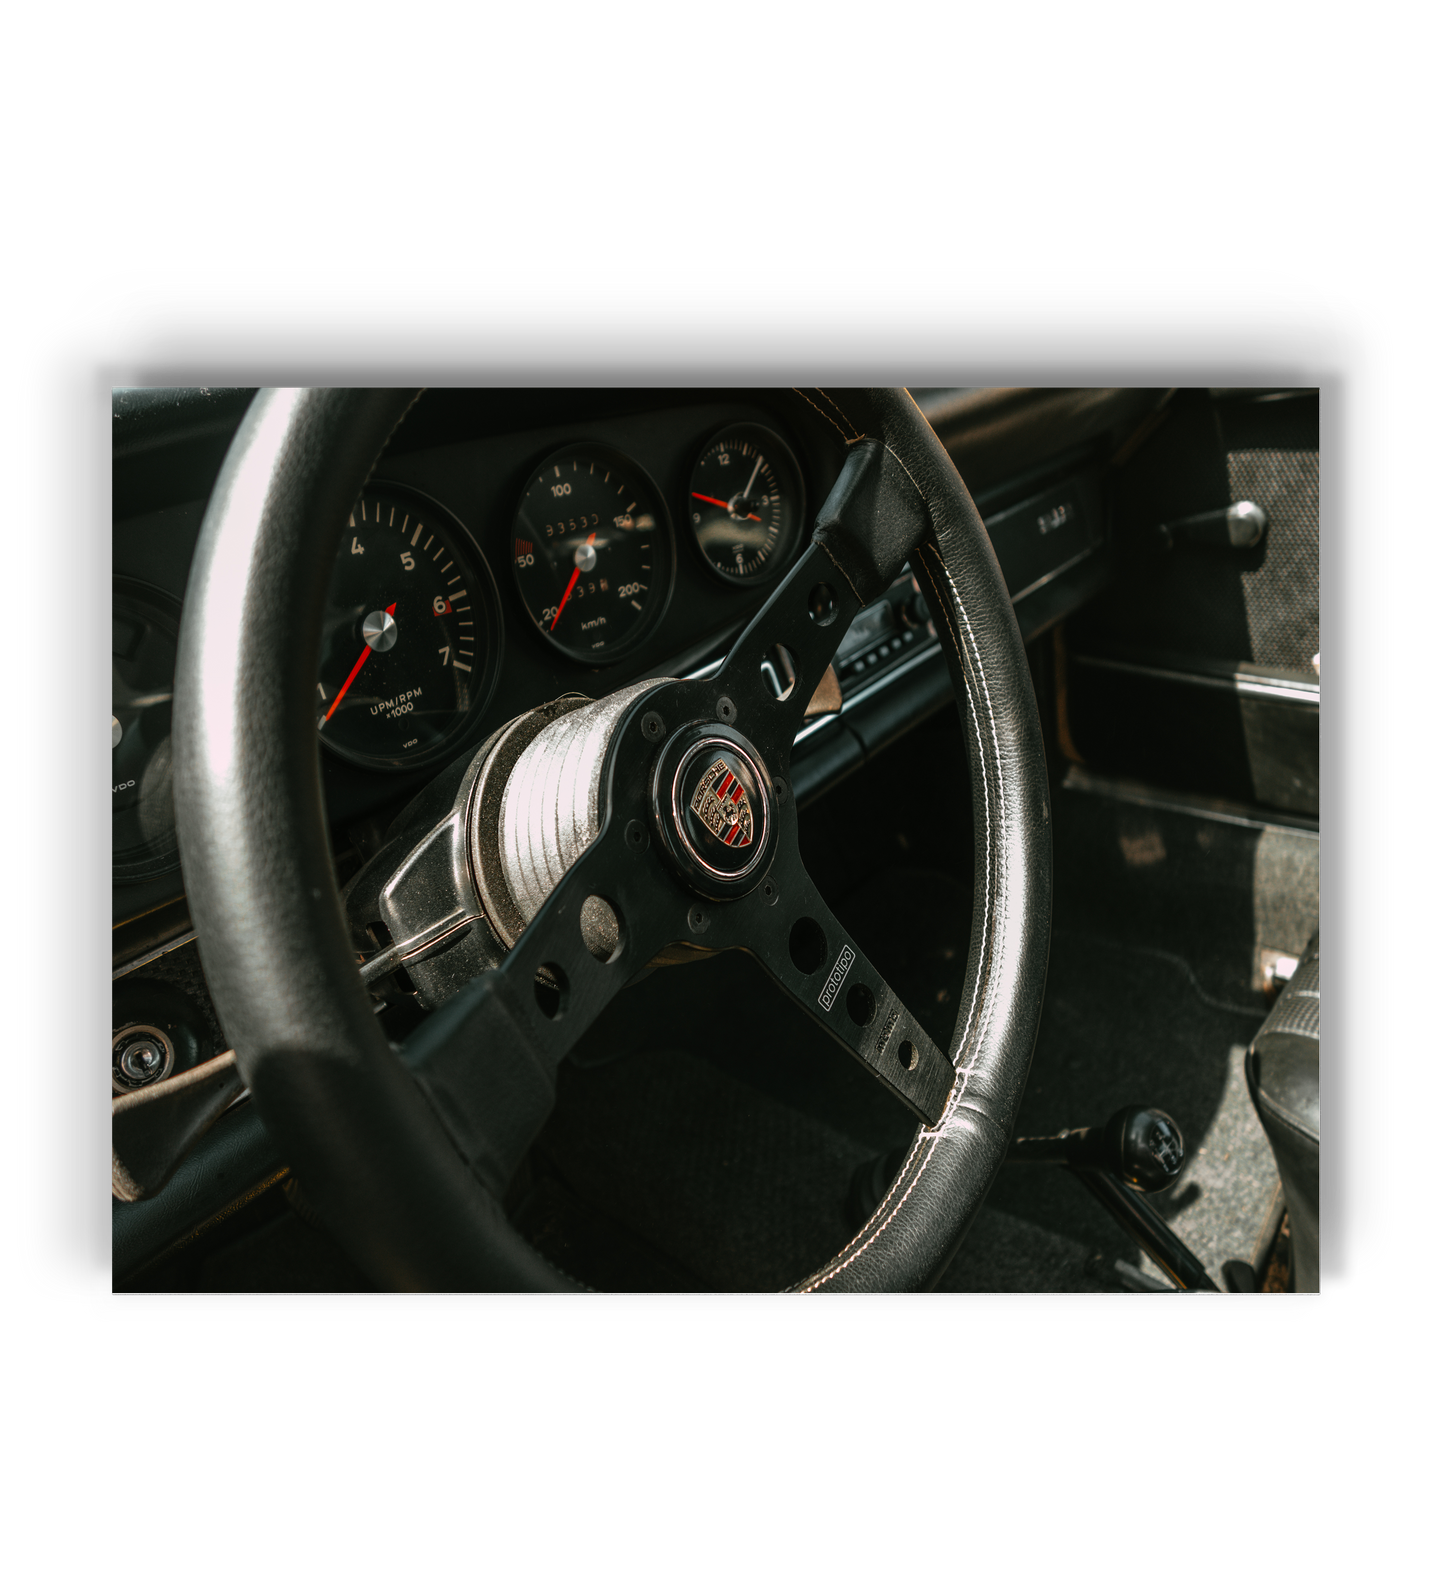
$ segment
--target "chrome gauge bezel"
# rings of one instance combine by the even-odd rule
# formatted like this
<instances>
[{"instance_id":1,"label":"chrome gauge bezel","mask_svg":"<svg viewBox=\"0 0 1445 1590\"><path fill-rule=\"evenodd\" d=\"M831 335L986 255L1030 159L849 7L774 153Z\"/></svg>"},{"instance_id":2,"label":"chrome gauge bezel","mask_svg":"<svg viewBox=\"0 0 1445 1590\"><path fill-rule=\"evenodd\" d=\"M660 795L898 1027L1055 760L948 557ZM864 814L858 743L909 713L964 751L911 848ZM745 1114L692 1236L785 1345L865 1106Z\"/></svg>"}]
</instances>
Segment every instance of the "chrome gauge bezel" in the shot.
<instances>
[{"instance_id":1,"label":"chrome gauge bezel","mask_svg":"<svg viewBox=\"0 0 1445 1590\"><path fill-rule=\"evenodd\" d=\"M472 734L496 691L504 649L502 606L498 585L478 540L457 513L431 495L405 480L381 478L369 480L361 496L390 495L414 501L430 518L443 522L449 543L455 543L473 578L469 585L477 618L477 660L472 701L437 743L408 754L375 755L331 742L318 730L318 743L327 754L350 765L383 771L415 771L432 769L454 758ZM338 545L337 562L346 555L346 538ZM485 633L485 658L481 643Z\"/></svg>"}]
</instances>

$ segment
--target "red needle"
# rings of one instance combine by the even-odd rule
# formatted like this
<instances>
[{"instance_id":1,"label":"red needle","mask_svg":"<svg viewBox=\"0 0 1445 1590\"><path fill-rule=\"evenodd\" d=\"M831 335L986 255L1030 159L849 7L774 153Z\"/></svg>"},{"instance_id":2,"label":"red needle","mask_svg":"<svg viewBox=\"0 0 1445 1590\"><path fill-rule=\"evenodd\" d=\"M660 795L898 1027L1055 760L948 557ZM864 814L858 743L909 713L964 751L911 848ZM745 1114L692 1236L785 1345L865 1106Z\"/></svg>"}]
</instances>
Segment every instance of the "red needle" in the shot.
<instances>
[{"instance_id":1,"label":"red needle","mask_svg":"<svg viewBox=\"0 0 1445 1590\"><path fill-rule=\"evenodd\" d=\"M372 651L371 645L367 644L322 721L323 727L337 708ZM384 610L389 615L393 615L397 604L394 602Z\"/></svg>"},{"instance_id":2,"label":"red needle","mask_svg":"<svg viewBox=\"0 0 1445 1590\"><path fill-rule=\"evenodd\" d=\"M549 632L554 631L564 608L576 584L581 572L580 565L575 567L553 619ZM595 539L596 532L594 530L587 538L586 545L592 545Z\"/></svg>"},{"instance_id":3,"label":"red needle","mask_svg":"<svg viewBox=\"0 0 1445 1590\"><path fill-rule=\"evenodd\" d=\"M730 507L729 503L694 491L691 495L710 504L716 505L726 509ZM760 517L754 514L749 514L745 517L756 522L761 522Z\"/></svg>"}]
</instances>

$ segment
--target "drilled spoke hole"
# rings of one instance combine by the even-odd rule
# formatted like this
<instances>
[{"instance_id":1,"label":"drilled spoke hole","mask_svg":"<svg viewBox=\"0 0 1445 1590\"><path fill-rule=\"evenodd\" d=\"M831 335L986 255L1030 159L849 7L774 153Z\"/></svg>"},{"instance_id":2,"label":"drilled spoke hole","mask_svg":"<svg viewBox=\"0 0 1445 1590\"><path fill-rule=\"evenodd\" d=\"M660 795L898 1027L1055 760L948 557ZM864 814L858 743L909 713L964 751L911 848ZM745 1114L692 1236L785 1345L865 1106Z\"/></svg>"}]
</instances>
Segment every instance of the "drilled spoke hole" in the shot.
<instances>
[{"instance_id":1,"label":"drilled spoke hole","mask_svg":"<svg viewBox=\"0 0 1445 1590\"><path fill-rule=\"evenodd\" d=\"M915 1045L910 1040L905 1040L899 1045L897 1053L900 1065L907 1071L913 1071L917 1066L919 1059L919 1053Z\"/></svg>"},{"instance_id":2,"label":"drilled spoke hole","mask_svg":"<svg viewBox=\"0 0 1445 1590\"><path fill-rule=\"evenodd\" d=\"M771 695L778 701L786 701L792 695L797 679L797 664L792 652L783 644L775 644L764 656L761 663L762 678Z\"/></svg>"},{"instance_id":3,"label":"drilled spoke hole","mask_svg":"<svg viewBox=\"0 0 1445 1590\"><path fill-rule=\"evenodd\" d=\"M824 627L832 623L838 615L836 596L831 587L825 583L820 583L810 591L808 601L808 611L813 622Z\"/></svg>"},{"instance_id":4,"label":"drilled spoke hole","mask_svg":"<svg viewBox=\"0 0 1445 1590\"><path fill-rule=\"evenodd\" d=\"M583 901L579 923L583 942L589 952L598 960L605 963L614 959L619 951L622 933L620 916L615 906L601 896L590 895Z\"/></svg>"},{"instance_id":5,"label":"drilled spoke hole","mask_svg":"<svg viewBox=\"0 0 1445 1590\"><path fill-rule=\"evenodd\" d=\"M559 1019L566 1010L569 989L566 975L562 968L554 963L546 963L538 968L534 977L534 994L539 1008L548 1019Z\"/></svg>"},{"instance_id":6,"label":"drilled spoke hole","mask_svg":"<svg viewBox=\"0 0 1445 1590\"><path fill-rule=\"evenodd\" d=\"M849 1016L857 1026L866 1027L872 1022L876 1013L876 1000L871 990L861 983L855 983L849 990L846 1001L846 1006Z\"/></svg>"},{"instance_id":7,"label":"drilled spoke hole","mask_svg":"<svg viewBox=\"0 0 1445 1590\"><path fill-rule=\"evenodd\" d=\"M789 936L789 952L794 965L802 974L811 975L820 969L827 957L827 942L822 927L811 918L801 917L794 922Z\"/></svg>"}]
</instances>

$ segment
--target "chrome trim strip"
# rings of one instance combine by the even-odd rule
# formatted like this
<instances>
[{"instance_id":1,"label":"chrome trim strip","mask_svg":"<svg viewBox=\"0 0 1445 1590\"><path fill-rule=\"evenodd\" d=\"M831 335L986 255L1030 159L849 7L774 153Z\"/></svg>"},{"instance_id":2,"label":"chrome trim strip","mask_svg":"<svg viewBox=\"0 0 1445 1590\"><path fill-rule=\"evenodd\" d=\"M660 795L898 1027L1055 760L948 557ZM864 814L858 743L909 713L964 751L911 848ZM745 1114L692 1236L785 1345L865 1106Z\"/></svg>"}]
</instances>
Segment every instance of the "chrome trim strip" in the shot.
<instances>
[{"instance_id":1,"label":"chrome trim strip","mask_svg":"<svg viewBox=\"0 0 1445 1590\"><path fill-rule=\"evenodd\" d=\"M1234 672L1228 676L1214 676L1119 660L1078 655L1073 660L1079 665L1229 691L1240 696L1291 701L1304 705L1318 707L1320 700L1320 685Z\"/></svg>"},{"instance_id":2,"label":"chrome trim strip","mask_svg":"<svg viewBox=\"0 0 1445 1590\"><path fill-rule=\"evenodd\" d=\"M840 719L842 715L842 710L821 715L806 723L803 728L798 731L793 742L795 748L811 735ZM846 710L847 703L845 701L843 710Z\"/></svg>"},{"instance_id":3,"label":"chrome trim strip","mask_svg":"<svg viewBox=\"0 0 1445 1590\"><path fill-rule=\"evenodd\" d=\"M846 717L851 710L916 669L930 658L941 653L941 642L934 640L923 645L906 656L895 666L869 682L854 695L845 697L840 711L823 715L808 722L795 736L794 743L795 747L823 728Z\"/></svg>"},{"instance_id":4,"label":"chrome trim strip","mask_svg":"<svg viewBox=\"0 0 1445 1590\"><path fill-rule=\"evenodd\" d=\"M1238 695L1249 697L1288 700L1317 708L1321 700L1318 688L1311 691L1308 686L1290 685L1252 680L1245 676L1236 676L1235 685Z\"/></svg>"},{"instance_id":5,"label":"chrome trim strip","mask_svg":"<svg viewBox=\"0 0 1445 1590\"><path fill-rule=\"evenodd\" d=\"M1010 597L1011 605L1015 606L1031 594L1045 587L1058 577L1083 561L1094 553L1103 549L1106 543L1102 538L1087 547L1017 593Z\"/></svg>"},{"instance_id":6,"label":"chrome trim strip","mask_svg":"<svg viewBox=\"0 0 1445 1590\"><path fill-rule=\"evenodd\" d=\"M192 930L126 963L112 972L112 982L189 943L196 939L197 932Z\"/></svg>"},{"instance_id":7,"label":"chrome trim strip","mask_svg":"<svg viewBox=\"0 0 1445 1590\"><path fill-rule=\"evenodd\" d=\"M941 652L941 642L935 640L914 651L897 665L867 684L854 695L845 699L841 712L845 714L858 704L870 698L885 686L901 678L921 665L928 657Z\"/></svg>"},{"instance_id":8,"label":"chrome trim strip","mask_svg":"<svg viewBox=\"0 0 1445 1590\"><path fill-rule=\"evenodd\" d=\"M1136 781L1101 777L1075 764L1069 767L1062 782L1063 789L1175 813L1257 830L1319 836L1319 820L1292 814L1269 813L1242 804L1200 795L1178 794Z\"/></svg>"},{"instance_id":9,"label":"chrome trim strip","mask_svg":"<svg viewBox=\"0 0 1445 1590\"><path fill-rule=\"evenodd\" d=\"M424 951L463 928L483 919L478 913L470 911L464 904L439 923L432 924L405 940L385 947L357 965L364 985L392 971L407 961L413 960Z\"/></svg>"}]
</instances>

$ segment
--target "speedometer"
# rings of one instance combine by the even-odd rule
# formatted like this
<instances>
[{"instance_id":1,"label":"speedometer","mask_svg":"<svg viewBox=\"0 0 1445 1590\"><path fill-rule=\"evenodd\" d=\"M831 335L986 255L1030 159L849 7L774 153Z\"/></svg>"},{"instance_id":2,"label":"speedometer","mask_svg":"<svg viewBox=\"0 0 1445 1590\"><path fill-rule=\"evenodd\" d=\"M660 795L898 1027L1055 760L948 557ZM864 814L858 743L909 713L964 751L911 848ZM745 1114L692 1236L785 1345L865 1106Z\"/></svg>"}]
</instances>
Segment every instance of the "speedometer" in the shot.
<instances>
[{"instance_id":1,"label":"speedometer","mask_svg":"<svg viewBox=\"0 0 1445 1590\"><path fill-rule=\"evenodd\" d=\"M439 505L408 489L377 485L361 496L350 517L329 588L315 706L321 743L347 759L367 766L395 768L428 762L451 751L487 700L497 670L500 624L495 586L481 555L460 523Z\"/></svg>"},{"instance_id":2,"label":"speedometer","mask_svg":"<svg viewBox=\"0 0 1445 1590\"><path fill-rule=\"evenodd\" d=\"M626 654L651 631L666 605L672 585L672 540L662 499L645 474L624 456L601 446L577 445L551 455L533 471L517 511L511 547L513 571L524 608L543 637L569 657L601 665Z\"/></svg>"}]
</instances>

